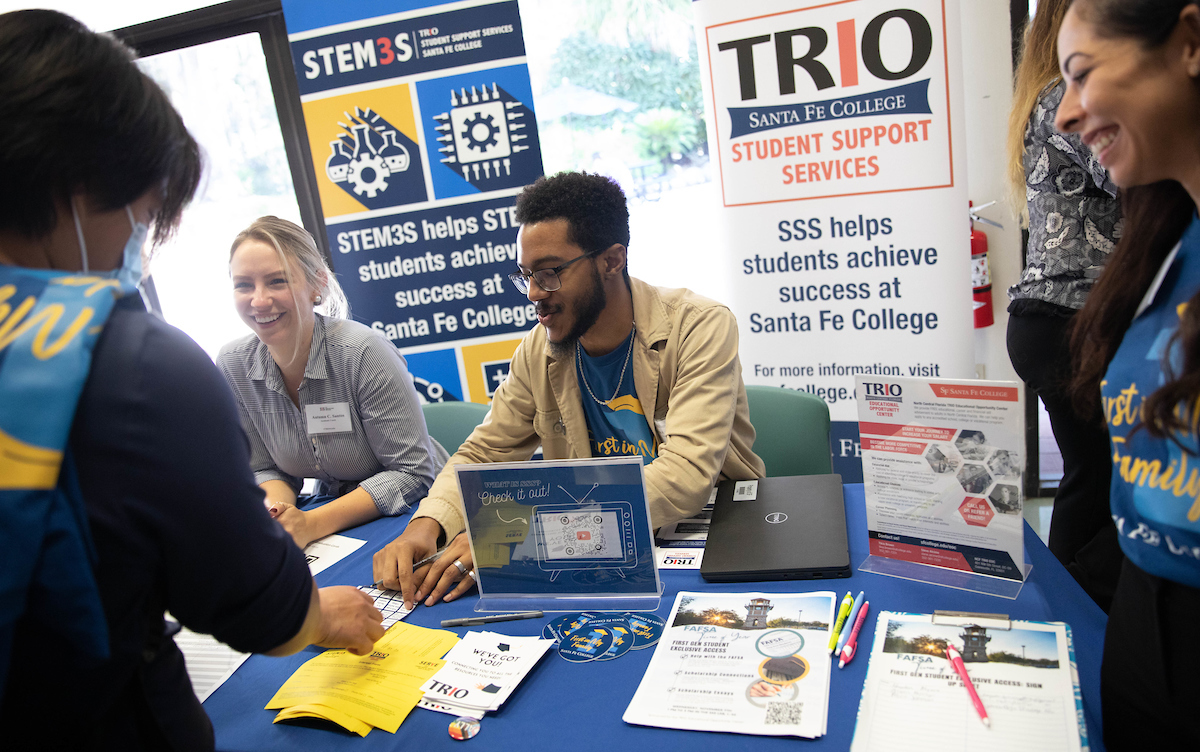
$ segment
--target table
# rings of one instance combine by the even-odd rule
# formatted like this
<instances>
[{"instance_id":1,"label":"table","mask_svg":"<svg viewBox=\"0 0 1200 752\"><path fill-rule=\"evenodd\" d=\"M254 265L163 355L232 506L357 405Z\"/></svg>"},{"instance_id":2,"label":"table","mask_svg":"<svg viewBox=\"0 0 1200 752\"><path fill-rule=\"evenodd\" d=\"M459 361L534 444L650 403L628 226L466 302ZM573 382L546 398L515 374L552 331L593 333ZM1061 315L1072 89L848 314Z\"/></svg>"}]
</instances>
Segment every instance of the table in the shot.
<instances>
[{"instance_id":1,"label":"table","mask_svg":"<svg viewBox=\"0 0 1200 752\"><path fill-rule=\"evenodd\" d=\"M931 612L936 609L1007 613L1014 619L1066 621L1072 629L1091 749L1103 750L1100 718L1099 675L1106 618L1026 524L1025 546L1034 570L1017 600L1009 600L857 571L842 580L727 584L707 584L696 570L665 570L661 574L665 590L658 614L665 618L680 590L789 592L865 590L873 611L863 628L863 653L844 669L833 668L827 736L803 743L814 748L844 750L850 746L875 623L874 614L881 610ZM500 710L484 718L479 736L469 743L476 749L539 750L692 750L740 748L795 750L795 737L760 737L639 727L620 720L650 660L653 650L632 651L610 662L574 664L561 659L551 650ZM286 678L320 650L311 647L285 659L254 655L204 703L214 725L218 750L289 750L462 749L446 732L451 716L415 708L395 735L376 729L364 738L332 730L271 723L276 712L262 709ZM320 585L371 583L371 556L402 531L409 517L381 519L344 533L369 541L361 549L316 577ZM856 568L868 555L863 485L845 486L851 563ZM453 603L418 609L407 618L408 623L437 628L441 619L472 615L476 597L468 596ZM486 629L513 635L538 635L549 616L539 619L491 624ZM452 630L463 635L468 628Z\"/></svg>"}]
</instances>

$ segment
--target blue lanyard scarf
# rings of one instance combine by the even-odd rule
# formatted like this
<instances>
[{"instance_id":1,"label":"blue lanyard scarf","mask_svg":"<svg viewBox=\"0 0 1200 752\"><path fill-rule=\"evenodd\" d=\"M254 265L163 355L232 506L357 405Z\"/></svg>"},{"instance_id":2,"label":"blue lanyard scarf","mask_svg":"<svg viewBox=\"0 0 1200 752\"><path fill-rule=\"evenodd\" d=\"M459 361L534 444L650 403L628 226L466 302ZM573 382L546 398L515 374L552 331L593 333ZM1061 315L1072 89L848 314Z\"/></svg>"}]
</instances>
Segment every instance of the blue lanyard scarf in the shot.
<instances>
[{"instance_id":1,"label":"blue lanyard scarf","mask_svg":"<svg viewBox=\"0 0 1200 752\"><path fill-rule=\"evenodd\" d=\"M24 613L35 613L59 633L48 640L51 649L67 649L98 658L108 657L108 635L102 606L92 569L96 557L84 505L67 446L74 414L90 368L93 348L122 290L116 280L0 265L0 694L5 686L16 623Z\"/></svg>"}]
</instances>

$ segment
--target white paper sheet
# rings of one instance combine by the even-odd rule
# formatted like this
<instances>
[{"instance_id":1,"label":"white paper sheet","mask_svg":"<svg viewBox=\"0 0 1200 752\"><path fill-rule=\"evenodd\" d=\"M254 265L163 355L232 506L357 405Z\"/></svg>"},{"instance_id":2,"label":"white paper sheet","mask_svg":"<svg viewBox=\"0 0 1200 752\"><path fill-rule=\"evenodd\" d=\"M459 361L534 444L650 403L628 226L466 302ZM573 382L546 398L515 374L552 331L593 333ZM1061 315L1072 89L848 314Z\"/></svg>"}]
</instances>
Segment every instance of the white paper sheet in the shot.
<instances>
[{"instance_id":1,"label":"white paper sheet","mask_svg":"<svg viewBox=\"0 0 1200 752\"><path fill-rule=\"evenodd\" d=\"M365 541L337 534L333 534L312 542L303 551L313 577L365 545Z\"/></svg>"},{"instance_id":2,"label":"white paper sheet","mask_svg":"<svg viewBox=\"0 0 1200 752\"><path fill-rule=\"evenodd\" d=\"M197 698L203 702L232 675L250 655L246 653L239 653L211 636L195 633L185 627L174 636L175 643L184 655L187 671Z\"/></svg>"},{"instance_id":3,"label":"white paper sheet","mask_svg":"<svg viewBox=\"0 0 1200 752\"><path fill-rule=\"evenodd\" d=\"M1037 750L1041 752L1076 752L1088 748L1072 663L1069 628L1065 624L1013 621L1011 629L968 630L962 626L933 624L929 615L882 612L878 617L868 673L858 714L851 752L999 752L1003 750ZM966 691L943 652L947 640L963 653L966 669L988 714L991 727L984 726ZM978 646L973 657L964 643L969 639Z\"/></svg>"},{"instance_id":4,"label":"white paper sheet","mask_svg":"<svg viewBox=\"0 0 1200 752\"><path fill-rule=\"evenodd\" d=\"M798 594L764 593L712 593L680 592L653 657L623 718L628 723L669 728L779 736L821 737L826 730L831 660L827 647L837 594L828 591Z\"/></svg>"}]
</instances>

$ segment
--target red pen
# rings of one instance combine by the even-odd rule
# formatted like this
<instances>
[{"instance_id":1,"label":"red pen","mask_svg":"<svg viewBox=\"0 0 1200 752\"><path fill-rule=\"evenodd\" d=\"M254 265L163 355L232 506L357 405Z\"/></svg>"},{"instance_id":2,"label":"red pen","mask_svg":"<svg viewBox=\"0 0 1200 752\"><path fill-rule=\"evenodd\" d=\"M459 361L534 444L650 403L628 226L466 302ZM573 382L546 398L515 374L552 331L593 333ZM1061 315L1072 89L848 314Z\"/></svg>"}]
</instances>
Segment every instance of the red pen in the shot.
<instances>
[{"instance_id":1,"label":"red pen","mask_svg":"<svg viewBox=\"0 0 1200 752\"><path fill-rule=\"evenodd\" d=\"M854 656L856 652L857 637L865 619L869 606L869 601L864 601L857 616L849 637L843 648L839 661L839 668L844 667Z\"/></svg>"},{"instance_id":2,"label":"red pen","mask_svg":"<svg viewBox=\"0 0 1200 752\"><path fill-rule=\"evenodd\" d=\"M990 728L990 720L986 710L980 699L968 674L960 654L952 644L948 644L946 650L947 659L961 678L974 706L984 725Z\"/></svg>"}]
</instances>

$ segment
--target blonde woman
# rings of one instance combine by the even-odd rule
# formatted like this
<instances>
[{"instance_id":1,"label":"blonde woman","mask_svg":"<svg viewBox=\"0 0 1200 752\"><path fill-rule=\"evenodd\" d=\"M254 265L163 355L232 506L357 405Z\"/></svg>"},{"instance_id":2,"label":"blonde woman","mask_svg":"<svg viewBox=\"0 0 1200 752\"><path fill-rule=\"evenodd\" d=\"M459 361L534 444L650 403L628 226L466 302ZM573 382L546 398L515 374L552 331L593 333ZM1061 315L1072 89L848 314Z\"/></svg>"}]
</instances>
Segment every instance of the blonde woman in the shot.
<instances>
[{"instance_id":1,"label":"blonde woman","mask_svg":"<svg viewBox=\"0 0 1200 752\"><path fill-rule=\"evenodd\" d=\"M253 334L224 346L217 363L236 396L243 426L250 442L252 468L269 510L300 547L327 535L387 515L401 514L422 499L448 455L428 434L419 401L403 357L392 344L364 325L342 318L347 310L343 293L308 231L288 221L269 216L257 220L233 240L229 264L236 310ZM305 478L318 480L318 494L307 498L299 496Z\"/></svg>"},{"instance_id":2,"label":"blonde woman","mask_svg":"<svg viewBox=\"0 0 1200 752\"><path fill-rule=\"evenodd\" d=\"M1058 133L1053 122L1065 89L1058 65L1056 38L1070 0L1041 0L1025 41L1018 70L1009 127L1010 182L1020 206L1028 208L1029 236L1026 265L1019 282L1009 290L1008 351L1015 370L1044 403L1063 459L1063 476L1055 495L1048 547L1103 609L1108 610L1122 558L1108 507L1109 478L1108 437L1100 411L1094 407L1088 414L1077 414L1066 391L1070 373L1069 330L1078 310L1083 307L1120 233L1120 214L1115 185L1077 135Z\"/></svg>"}]
</instances>

